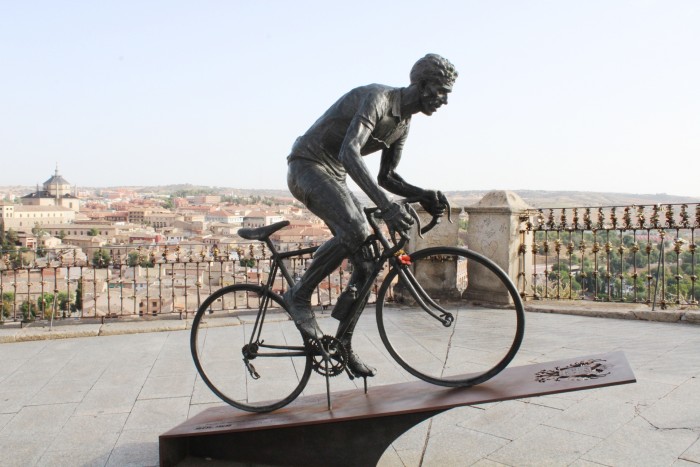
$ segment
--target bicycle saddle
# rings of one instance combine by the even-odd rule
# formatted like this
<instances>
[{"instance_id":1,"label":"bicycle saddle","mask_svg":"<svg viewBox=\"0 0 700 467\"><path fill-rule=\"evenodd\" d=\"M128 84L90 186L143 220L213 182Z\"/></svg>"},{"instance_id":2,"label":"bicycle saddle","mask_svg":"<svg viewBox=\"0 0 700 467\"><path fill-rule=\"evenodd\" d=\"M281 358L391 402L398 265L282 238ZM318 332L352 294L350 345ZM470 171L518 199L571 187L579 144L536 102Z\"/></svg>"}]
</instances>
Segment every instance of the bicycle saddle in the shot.
<instances>
[{"instance_id":1,"label":"bicycle saddle","mask_svg":"<svg viewBox=\"0 0 700 467\"><path fill-rule=\"evenodd\" d=\"M264 240L277 231L289 225L290 223L287 219L270 225L256 228L242 228L237 231L238 235L243 238L249 240L257 240L262 241Z\"/></svg>"}]
</instances>

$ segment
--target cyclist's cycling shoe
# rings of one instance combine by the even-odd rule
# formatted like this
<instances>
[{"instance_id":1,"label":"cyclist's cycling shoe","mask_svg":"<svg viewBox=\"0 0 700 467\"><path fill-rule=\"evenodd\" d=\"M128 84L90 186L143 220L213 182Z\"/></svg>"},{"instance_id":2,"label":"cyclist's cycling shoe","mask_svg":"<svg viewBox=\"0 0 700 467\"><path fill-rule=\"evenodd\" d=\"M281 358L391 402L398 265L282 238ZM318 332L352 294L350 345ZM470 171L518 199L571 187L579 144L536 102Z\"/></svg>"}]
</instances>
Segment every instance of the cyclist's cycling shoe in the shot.
<instances>
[{"instance_id":1,"label":"cyclist's cycling shoe","mask_svg":"<svg viewBox=\"0 0 700 467\"><path fill-rule=\"evenodd\" d=\"M304 340L314 340L319 341L323 336L323 332L316 321L314 312L310 309L310 304L294 298L290 289L282 295L287 305L288 311L294 321L296 326L302 334Z\"/></svg>"},{"instance_id":2,"label":"cyclist's cycling shoe","mask_svg":"<svg viewBox=\"0 0 700 467\"><path fill-rule=\"evenodd\" d=\"M370 366L366 365L352 349L349 345L346 348L348 356L347 364L347 368L354 377L360 377L364 378L376 376L377 370Z\"/></svg>"}]
</instances>

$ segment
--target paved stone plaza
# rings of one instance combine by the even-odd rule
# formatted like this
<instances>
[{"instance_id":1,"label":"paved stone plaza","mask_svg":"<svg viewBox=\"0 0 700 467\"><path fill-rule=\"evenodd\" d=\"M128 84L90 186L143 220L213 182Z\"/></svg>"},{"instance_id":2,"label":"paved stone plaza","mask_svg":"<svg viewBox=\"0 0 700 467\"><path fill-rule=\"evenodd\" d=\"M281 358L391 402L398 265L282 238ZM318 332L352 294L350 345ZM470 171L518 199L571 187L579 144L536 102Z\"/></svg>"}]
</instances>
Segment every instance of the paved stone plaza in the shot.
<instances>
[{"instance_id":1,"label":"paved stone plaza","mask_svg":"<svg viewBox=\"0 0 700 467\"><path fill-rule=\"evenodd\" d=\"M611 319L555 314L527 313L526 338L512 366L624 350L639 382L635 384L454 409L418 426L400 438L382 457L381 466L511 465L638 466L691 466L700 464L700 328L696 325ZM205 409L221 403L198 379L189 351L189 334L182 321L168 323L169 331L125 334L133 324L112 323L100 336L7 343L0 344L0 466L150 466L158 464L158 436ZM373 314L368 310L359 327L363 334L356 339L362 357L379 368L379 376L370 384L387 384L408 379L387 356L377 335ZM350 389L356 384L341 376L332 380L333 390ZM315 374L306 393L324 392L324 380ZM0 327L0 341L6 341L19 330L8 326ZM50 331L37 329L36 338ZM81 324L83 332L95 325ZM324 328L333 324L321 319Z\"/></svg>"}]
</instances>

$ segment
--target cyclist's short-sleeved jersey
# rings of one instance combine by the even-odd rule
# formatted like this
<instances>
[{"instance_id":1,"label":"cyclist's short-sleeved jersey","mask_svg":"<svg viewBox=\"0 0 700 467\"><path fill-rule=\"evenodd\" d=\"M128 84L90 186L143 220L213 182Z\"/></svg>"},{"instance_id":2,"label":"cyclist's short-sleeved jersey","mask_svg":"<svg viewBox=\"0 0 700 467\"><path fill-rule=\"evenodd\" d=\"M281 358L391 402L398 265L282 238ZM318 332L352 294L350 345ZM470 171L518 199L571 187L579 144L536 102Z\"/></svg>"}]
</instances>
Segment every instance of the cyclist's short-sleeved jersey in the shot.
<instances>
[{"instance_id":1,"label":"cyclist's short-sleeved jersey","mask_svg":"<svg viewBox=\"0 0 700 467\"><path fill-rule=\"evenodd\" d=\"M394 146L400 151L408 134L411 117L401 118L401 89L378 84L372 84L353 89L339 99L311 126L307 132L296 140L287 161L302 159L318 163L333 171L338 176L344 178L346 171L339 157L348 130L356 120L371 131L371 137L361 149L361 154L365 155Z\"/></svg>"}]
</instances>

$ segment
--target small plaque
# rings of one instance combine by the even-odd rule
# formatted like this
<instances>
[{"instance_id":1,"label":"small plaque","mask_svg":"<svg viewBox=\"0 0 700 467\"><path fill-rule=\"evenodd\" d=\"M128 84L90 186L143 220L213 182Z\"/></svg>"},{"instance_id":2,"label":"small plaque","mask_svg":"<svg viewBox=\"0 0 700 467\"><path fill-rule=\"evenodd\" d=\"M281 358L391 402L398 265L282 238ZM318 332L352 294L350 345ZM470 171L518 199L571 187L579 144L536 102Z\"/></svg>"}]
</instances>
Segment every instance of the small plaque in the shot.
<instances>
[{"instance_id":1,"label":"small plaque","mask_svg":"<svg viewBox=\"0 0 700 467\"><path fill-rule=\"evenodd\" d=\"M234 423L228 422L230 423L226 423L208 424L198 425L193 428L195 431L208 430L206 431L218 429L229 428L234 426Z\"/></svg>"},{"instance_id":2,"label":"small plaque","mask_svg":"<svg viewBox=\"0 0 700 467\"><path fill-rule=\"evenodd\" d=\"M537 381L543 383L547 381L559 381L563 380L578 381L596 379L602 378L610 374L610 370L606 360L600 359L592 359L576 362L563 367L556 367L553 369L545 369L538 372L535 375Z\"/></svg>"}]
</instances>

